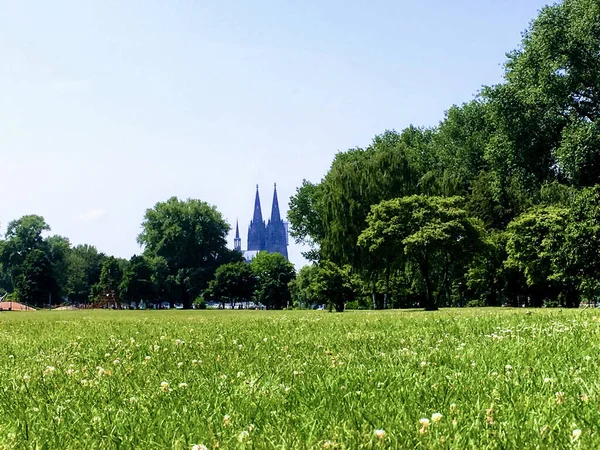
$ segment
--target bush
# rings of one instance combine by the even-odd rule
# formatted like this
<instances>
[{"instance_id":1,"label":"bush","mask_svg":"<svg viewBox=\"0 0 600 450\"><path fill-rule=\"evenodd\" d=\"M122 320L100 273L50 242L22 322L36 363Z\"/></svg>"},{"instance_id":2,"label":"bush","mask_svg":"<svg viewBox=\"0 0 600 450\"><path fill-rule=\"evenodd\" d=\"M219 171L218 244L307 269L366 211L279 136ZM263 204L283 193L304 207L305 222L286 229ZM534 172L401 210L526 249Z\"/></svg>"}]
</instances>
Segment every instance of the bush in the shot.
<instances>
[{"instance_id":1,"label":"bush","mask_svg":"<svg viewBox=\"0 0 600 450\"><path fill-rule=\"evenodd\" d=\"M468 307L484 307L486 306L484 301L480 299L476 299L478 300L471 300L467 302L465 306Z\"/></svg>"},{"instance_id":2,"label":"bush","mask_svg":"<svg viewBox=\"0 0 600 450\"><path fill-rule=\"evenodd\" d=\"M544 307L549 308L556 308L560 307L560 304L558 300L552 300L548 299L544 301Z\"/></svg>"}]
</instances>

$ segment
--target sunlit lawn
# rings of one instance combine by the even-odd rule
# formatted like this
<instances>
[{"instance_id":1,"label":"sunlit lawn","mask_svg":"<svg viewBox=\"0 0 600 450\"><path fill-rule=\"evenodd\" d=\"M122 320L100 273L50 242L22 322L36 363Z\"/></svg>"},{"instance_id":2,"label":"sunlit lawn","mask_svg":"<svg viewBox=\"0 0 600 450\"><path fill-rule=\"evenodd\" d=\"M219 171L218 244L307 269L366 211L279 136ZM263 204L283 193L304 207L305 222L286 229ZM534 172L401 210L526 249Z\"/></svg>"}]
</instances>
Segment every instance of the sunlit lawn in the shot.
<instances>
[{"instance_id":1,"label":"sunlit lawn","mask_svg":"<svg viewBox=\"0 0 600 450\"><path fill-rule=\"evenodd\" d=\"M211 448L465 448L600 448L598 429L600 422L600 325L594 311L482 309L461 309L431 313L402 311L329 313L325 312L189 311L97 311L0 313L0 448L191 448L199 444Z\"/></svg>"}]
</instances>

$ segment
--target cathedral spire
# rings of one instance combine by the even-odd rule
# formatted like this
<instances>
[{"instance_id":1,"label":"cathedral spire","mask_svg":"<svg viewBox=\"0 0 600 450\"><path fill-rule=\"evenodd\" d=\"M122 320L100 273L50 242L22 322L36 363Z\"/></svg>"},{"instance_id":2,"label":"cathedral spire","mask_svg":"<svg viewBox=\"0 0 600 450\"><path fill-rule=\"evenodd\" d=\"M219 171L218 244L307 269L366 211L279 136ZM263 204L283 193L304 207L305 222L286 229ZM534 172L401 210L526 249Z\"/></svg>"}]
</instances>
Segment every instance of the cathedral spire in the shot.
<instances>
[{"instance_id":1,"label":"cathedral spire","mask_svg":"<svg viewBox=\"0 0 600 450\"><path fill-rule=\"evenodd\" d=\"M281 221L281 218L279 209L277 191L276 186L276 182L274 185L274 190L272 207L271 218L271 222L276 222Z\"/></svg>"},{"instance_id":2,"label":"cathedral spire","mask_svg":"<svg viewBox=\"0 0 600 450\"><path fill-rule=\"evenodd\" d=\"M256 223L262 223L263 221L261 207L259 193L258 187L259 189L258 183L256 186L256 192L254 209L253 222Z\"/></svg>"},{"instance_id":3,"label":"cathedral spire","mask_svg":"<svg viewBox=\"0 0 600 450\"><path fill-rule=\"evenodd\" d=\"M241 240L239 232L239 223L237 219L236 220L236 233L234 241L234 250L241 251Z\"/></svg>"}]
</instances>

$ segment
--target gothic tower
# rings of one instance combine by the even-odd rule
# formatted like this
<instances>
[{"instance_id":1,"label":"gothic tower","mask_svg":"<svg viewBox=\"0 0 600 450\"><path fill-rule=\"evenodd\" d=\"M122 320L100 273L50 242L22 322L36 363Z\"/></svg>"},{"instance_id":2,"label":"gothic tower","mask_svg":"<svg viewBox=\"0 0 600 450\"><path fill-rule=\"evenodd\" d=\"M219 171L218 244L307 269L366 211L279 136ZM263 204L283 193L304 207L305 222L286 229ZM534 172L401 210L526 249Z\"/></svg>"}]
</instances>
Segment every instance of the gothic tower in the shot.
<instances>
[{"instance_id":1,"label":"gothic tower","mask_svg":"<svg viewBox=\"0 0 600 450\"><path fill-rule=\"evenodd\" d=\"M262 216L259 193L257 184L255 200L253 220L251 221L248 232L248 246L247 250L252 251L260 251L266 249L266 228Z\"/></svg>"},{"instance_id":2,"label":"gothic tower","mask_svg":"<svg viewBox=\"0 0 600 450\"><path fill-rule=\"evenodd\" d=\"M281 254L288 260L288 254L287 249L288 241L286 225L281 218L278 202L276 183L274 189L271 217L266 228L266 248L267 252L272 253L276 252Z\"/></svg>"},{"instance_id":3,"label":"gothic tower","mask_svg":"<svg viewBox=\"0 0 600 450\"><path fill-rule=\"evenodd\" d=\"M241 246L241 240L239 230L239 223L237 219L236 220L236 233L234 241L234 250L241 252L242 251Z\"/></svg>"}]
</instances>

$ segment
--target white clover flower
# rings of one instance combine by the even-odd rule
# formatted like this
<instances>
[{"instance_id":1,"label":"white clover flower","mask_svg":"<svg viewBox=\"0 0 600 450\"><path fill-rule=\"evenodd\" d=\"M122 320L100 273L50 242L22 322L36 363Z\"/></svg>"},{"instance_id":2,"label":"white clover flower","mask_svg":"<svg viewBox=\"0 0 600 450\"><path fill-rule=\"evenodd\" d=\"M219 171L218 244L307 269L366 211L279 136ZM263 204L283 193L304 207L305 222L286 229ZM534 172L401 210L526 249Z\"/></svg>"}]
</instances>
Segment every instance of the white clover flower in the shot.
<instances>
[{"instance_id":1,"label":"white clover flower","mask_svg":"<svg viewBox=\"0 0 600 450\"><path fill-rule=\"evenodd\" d=\"M262 339L264 340L262 341L267 342L268 338L266 337Z\"/></svg>"},{"instance_id":2,"label":"white clover flower","mask_svg":"<svg viewBox=\"0 0 600 450\"><path fill-rule=\"evenodd\" d=\"M572 439L575 441L579 439L582 433L581 429L574 429L572 433Z\"/></svg>"},{"instance_id":3,"label":"white clover flower","mask_svg":"<svg viewBox=\"0 0 600 450\"><path fill-rule=\"evenodd\" d=\"M545 378L544 379L544 383L546 384L551 383L553 382L552 378L547 377Z\"/></svg>"},{"instance_id":4,"label":"white clover flower","mask_svg":"<svg viewBox=\"0 0 600 450\"><path fill-rule=\"evenodd\" d=\"M381 439L385 438L386 433L385 430L381 429L378 429L374 431L375 436L379 439Z\"/></svg>"},{"instance_id":5,"label":"white clover flower","mask_svg":"<svg viewBox=\"0 0 600 450\"><path fill-rule=\"evenodd\" d=\"M223 418L223 423L225 427L227 427L231 425L231 419L229 415L227 413Z\"/></svg>"},{"instance_id":6,"label":"white clover flower","mask_svg":"<svg viewBox=\"0 0 600 450\"><path fill-rule=\"evenodd\" d=\"M427 418L421 418L419 421L419 422L423 428L425 428L429 427L430 423L430 420Z\"/></svg>"},{"instance_id":7,"label":"white clover flower","mask_svg":"<svg viewBox=\"0 0 600 450\"><path fill-rule=\"evenodd\" d=\"M512 370L512 366L508 364L506 365L505 366L505 370L509 371Z\"/></svg>"},{"instance_id":8,"label":"white clover flower","mask_svg":"<svg viewBox=\"0 0 600 450\"><path fill-rule=\"evenodd\" d=\"M105 355L105 359L106 358L110 357L112 355L109 353L105 353L104 357Z\"/></svg>"},{"instance_id":9,"label":"white clover flower","mask_svg":"<svg viewBox=\"0 0 600 450\"><path fill-rule=\"evenodd\" d=\"M196 444L191 447L191 450L208 450L208 448L203 444Z\"/></svg>"},{"instance_id":10,"label":"white clover flower","mask_svg":"<svg viewBox=\"0 0 600 450\"><path fill-rule=\"evenodd\" d=\"M450 406L450 412L452 413L456 412L457 406L455 403L452 403Z\"/></svg>"},{"instance_id":11,"label":"white clover flower","mask_svg":"<svg viewBox=\"0 0 600 450\"><path fill-rule=\"evenodd\" d=\"M164 392L168 391L169 387L169 383L165 381L164 381L160 383L161 390L166 391Z\"/></svg>"},{"instance_id":12,"label":"white clover flower","mask_svg":"<svg viewBox=\"0 0 600 450\"><path fill-rule=\"evenodd\" d=\"M427 362L423 361L419 364L422 366L422 367L427 365Z\"/></svg>"},{"instance_id":13,"label":"white clover flower","mask_svg":"<svg viewBox=\"0 0 600 450\"><path fill-rule=\"evenodd\" d=\"M121 362L118 358L114 360L113 363L115 365L119 365Z\"/></svg>"},{"instance_id":14,"label":"white clover flower","mask_svg":"<svg viewBox=\"0 0 600 450\"><path fill-rule=\"evenodd\" d=\"M44 375L47 375L54 372L55 371L55 367L51 366L47 366L43 372Z\"/></svg>"},{"instance_id":15,"label":"white clover flower","mask_svg":"<svg viewBox=\"0 0 600 450\"><path fill-rule=\"evenodd\" d=\"M441 413L433 413L432 416L431 421L435 423L440 422L443 416Z\"/></svg>"},{"instance_id":16,"label":"white clover flower","mask_svg":"<svg viewBox=\"0 0 600 450\"><path fill-rule=\"evenodd\" d=\"M237 438L240 443L246 442L248 440L249 436L249 432L246 430L242 430L238 436L238 438Z\"/></svg>"},{"instance_id":17,"label":"white clover flower","mask_svg":"<svg viewBox=\"0 0 600 450\"><path fill-rule=\"evenodd\" d=\"M150 361L151 360L151 356L146 356L145 359L145 361Z\"/></svg>"},{"instance_id":18,"label":"white clover flower","mask_svg":"<svg viewBox=\"0 0 600 450\"><path fill-rule=\"evenodd\" d=\"M188 384L187 386L187 383L183 382L179 384L179 388L183 389L187 388Z\"/></svg>"},{"instance_id":19,"label":"white clover flower","mask_svg":"<svg viewBox=\"0 0 600 450\"><path fill-rule=\"evenodd\" d=\"M185 364L182 362L178 362L177 367L180 368Z\"/></svg>"},{"instance_id":20,"label":"white clover flower","mask_svg":"<svg viewBox=\"0 0 600 450\"><path fill-rule=\"evenodd\" d=\"M26 384L27 383L30 381L30 376L26 374L26 375L23 376L23 380Z\"/></svg>"}]
</instances>

